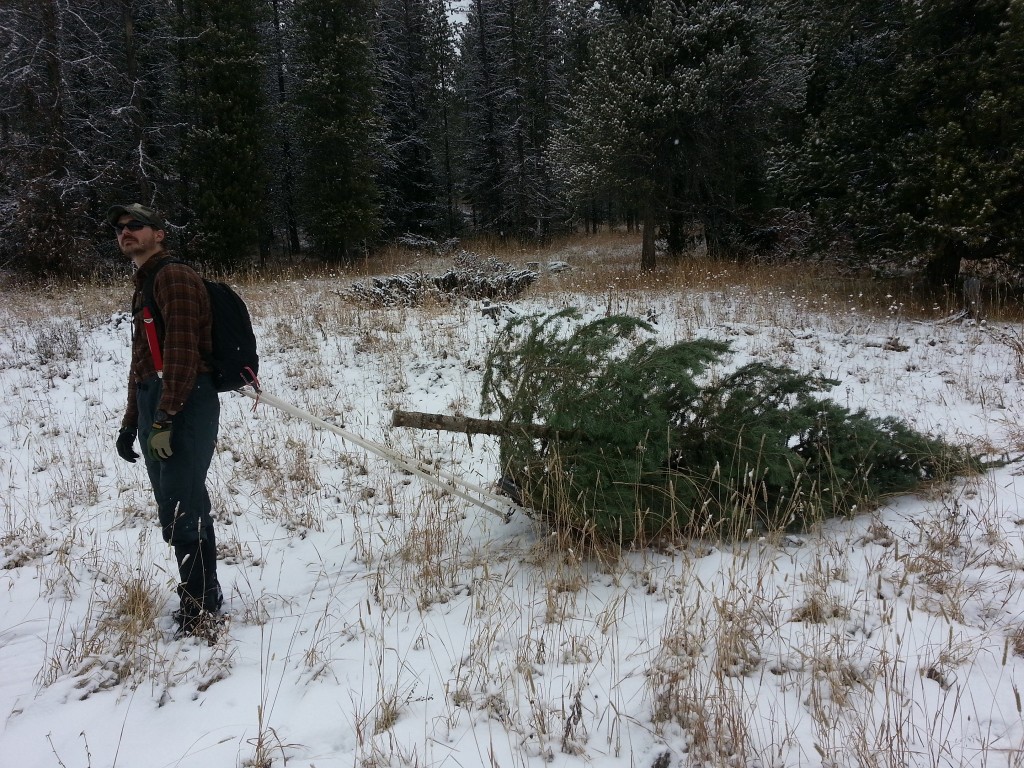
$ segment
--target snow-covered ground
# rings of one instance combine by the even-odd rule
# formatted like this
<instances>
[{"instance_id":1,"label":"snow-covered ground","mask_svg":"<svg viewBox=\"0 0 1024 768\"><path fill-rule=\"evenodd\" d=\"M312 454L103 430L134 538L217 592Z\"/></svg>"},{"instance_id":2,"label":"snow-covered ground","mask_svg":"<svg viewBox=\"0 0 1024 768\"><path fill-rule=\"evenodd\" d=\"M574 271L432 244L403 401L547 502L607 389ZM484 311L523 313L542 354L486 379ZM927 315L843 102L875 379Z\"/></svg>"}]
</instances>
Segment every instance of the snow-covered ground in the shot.
<instances>
[{"instance_id":1,"label":"snow-covered ground","mask_svg":"<svg viewBox=\"0 0 1024 768\"><path fill-rule=\"evenodd\" d=\"M1024 681L1024 481L1015 462L921 497L899 497L881 509L804 534L729 542L696 541L594 561L562 550L522 512L507 523L309 424L235 394L222 397L221 442L211 471L228 626L217 644L172 640L173 556L157 534L144 468L119 461L112 447L124 400L129 325L107 297L128 291L90 288L67 295L3 293L0 338L0 764L23 767L204 766L603 766L1024 766L1024 726L1020 688ZM659 341L708 336L732 342L735 364L761 358L840 379L832 398L1015 459L1024 447L1018 325L907 320L898 304L871 316L846 306L840 293L826 315L815 300L789 290L613 288L583 296L553 286L551 275L506 311L528 312L578 305L593 313L654 311ZM285 280L244 290L257 321L266 391L353 432L485 486L498 477L494 439L391 428L393 408L477 416L483 357L498 327L471 302L414 309L370 309L345 299L348 277Z\"/></svg>"}]
</instances>

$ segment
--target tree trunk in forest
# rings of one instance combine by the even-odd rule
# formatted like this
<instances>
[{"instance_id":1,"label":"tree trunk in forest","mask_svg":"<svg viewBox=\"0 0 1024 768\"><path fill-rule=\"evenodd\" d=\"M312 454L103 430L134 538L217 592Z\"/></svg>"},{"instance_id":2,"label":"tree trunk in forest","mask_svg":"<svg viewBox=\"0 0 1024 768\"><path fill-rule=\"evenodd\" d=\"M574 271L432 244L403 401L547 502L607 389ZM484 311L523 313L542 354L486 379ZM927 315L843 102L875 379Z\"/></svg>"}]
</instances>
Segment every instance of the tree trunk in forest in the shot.
<instances>
[{"instance_id":1,"label":"tree trunk in forest","mask_svg":"<svg viewBox=\"0 0 1024 768\"><path fill-rule=\"evenodd\" d=\"M125 74L131 87L131 116L134 147L138 147L140 156L146 152L146 136L143 101L143 86L139 69L138 54L138 44L135 33L135 25L132 13L133 9L130 3L125 2L122 8L122 20L124 40L124 50L126 70ZM134 170L139 199L147 202L152 200L153 186L148 182L144 163L141 158Z\"/></svg>"},{"instance_id":2,"label":"tree trunk in forest","mask_svg":"<svg viewBox=\"0 0 1024 768\"><path fill-rule=\"evenodd\" d=\"M301 247L295 199L295 160L292 149L292 135L290 127L285 126L282 131L281 147L283 158L283 188L284 220L287 237L288 253L293 256L301 252ZM273 0L273 23L276 51L277 96L281 104L287 104L289 98L286 85L284 31L284 22L279 6L279 0Z\"/></svg>"},{"instance_id":3,"label":"tree trunk in forest","mask_svg":"<svg viewBox=\"0 0 1024 768\"><path fill-rule=\"evenodd\" d=\"M189 79L186 68L186 45L183 37L176 41L175 82L177 93L173 95L178 99L187 101L189 97ZM177 202L179 218L184 218L186 212L190 211L191 206L190 183L190 172L181 166L180 158L176 161L179 169L177 185L178 189L178 197ZM190 254L190 237L179 235L176 244L176 255L187 261ZM185 11L184 0L175 0L176 24L185 27ZM181 120L177 128L179 147L187 145L187 126L185 120Z\"/></svg>"},{"instance_id":4,"label":"tree trunk in forest","mask_svg":"<svg viewBox=\"0 0 1024 768\"><path fill-rule=\"evenodd\" d=\"M445 101L443 109L444 153L445 183L448 227L448 238L454 238L457 231L456 200L454 191L455 187L452 157L451 139L452 131L449 121L448 103Z\"/></svg>"},{"instance_id":5,"label":"tree trunk in forest","mask_svg":"<svg viewBox=\"0 0 1024 768\"><path fill-rule=\"evenodd\" d=\"M644 203L641 263L640 267L642 272L649 272L654 270L656 266L655 237L657 227L653 201L649 199Z\"/></svg>"},{"instance_id":6,"label":"tree trunk in forest","mask_svg":"<svg viewBox=\"0 0 1024 768\"><path fill-rule=\"evenodd\" d=\"M930 284L951 289L955 286L960 269L961 260L965 255L966 248L962 242L950 239L946 239L941 248L932 258L925 267L925 276Z\"/></svg>"},{"instance_id":7,"label":"tree trunk in forest","mask_svg":"<svg viewBox=\"0 0 1024 768\"><path fill-rule=\"evenodd\" d=\"M682 217L678 214L672 214L670 217L667 236L667 254L675 259L679 259L683 255L686 244L686 226L684 225Z\"/></svg>"}]
</instances>

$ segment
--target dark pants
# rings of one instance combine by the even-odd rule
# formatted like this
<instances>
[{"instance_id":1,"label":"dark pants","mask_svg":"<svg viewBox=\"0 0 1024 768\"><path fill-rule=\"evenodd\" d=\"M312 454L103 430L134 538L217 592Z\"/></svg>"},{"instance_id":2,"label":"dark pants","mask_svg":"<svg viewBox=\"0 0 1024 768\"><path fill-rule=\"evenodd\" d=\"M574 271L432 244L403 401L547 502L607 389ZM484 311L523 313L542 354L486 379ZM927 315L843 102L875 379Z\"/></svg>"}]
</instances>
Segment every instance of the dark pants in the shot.
<instances>
[{"instance_id":1,"label":"dark pants","mask_svg":"<svg viewBox=\"0 0 1024 768\"><path fill-rule=\"evenodd\" d=\"M174 547L179 570L181 605L186 615L203 610L218 610L221 600L216 571L216 545L209 493L206 486L206 478L217 440L220 407L217 393L209 376L201 374L182 411L173 417L172 456L162 462L151 458L146 447L162 392L162 381L154 378L138 387L139 439L157 505L163 539Z\"/></svg>"}]
</instances>

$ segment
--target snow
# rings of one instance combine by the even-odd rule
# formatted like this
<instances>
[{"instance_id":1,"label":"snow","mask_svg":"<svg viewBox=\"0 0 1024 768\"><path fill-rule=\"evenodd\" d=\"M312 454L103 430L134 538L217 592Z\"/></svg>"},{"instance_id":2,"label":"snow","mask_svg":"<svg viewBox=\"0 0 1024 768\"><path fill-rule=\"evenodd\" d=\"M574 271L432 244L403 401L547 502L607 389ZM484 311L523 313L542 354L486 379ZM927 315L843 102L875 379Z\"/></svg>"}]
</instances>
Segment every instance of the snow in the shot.
<instances>
[{"instance_id":1,"label":"snow","mask_svg":"<svg viewBox=\"0 0 1024 768\"><path fill-rule=\"evenodd\" d=\"M93 312L82 302L126 290L83 289L71 300L4 290L0 343L2 514L0 526L0 763L20 766L316 766L917 766L1019 765L1024 755L1020 686L1024 676L1022 492L1019 460L924 495L893 498L885 507L802 534L688 542L601 559L565 550L520 511L508 523L388 464L330 433L236 394L222 397L221 440L211 473L228 625L217 644L172 639L173 555L158 537L144 468L119 461L112 447L124 400L128 330L123 314ZM871 314L838 300L827 314L812 297L728 287L710 290L608 288L602 295L577 296L557 288L560 275L548 274L509 311L553 310L569 305L655 317L659 342L710 336L733 344L733 365L760 358L841 380L830 396L847 406L905 418L919 428L1013 459L1020 453L1022 388L1013 341L1024 337L1017 324L907 319L898 303ZM333 424L486 487L498 478L494 440L390 428L393 408L476 415L484 354L499 325L474 303L372 310L346 300L347 278L322 278L242 288L257 321L267 391ZM134 584L159 601L156 623L125 631L117 605Z\"/></svg>"}]
</instances>

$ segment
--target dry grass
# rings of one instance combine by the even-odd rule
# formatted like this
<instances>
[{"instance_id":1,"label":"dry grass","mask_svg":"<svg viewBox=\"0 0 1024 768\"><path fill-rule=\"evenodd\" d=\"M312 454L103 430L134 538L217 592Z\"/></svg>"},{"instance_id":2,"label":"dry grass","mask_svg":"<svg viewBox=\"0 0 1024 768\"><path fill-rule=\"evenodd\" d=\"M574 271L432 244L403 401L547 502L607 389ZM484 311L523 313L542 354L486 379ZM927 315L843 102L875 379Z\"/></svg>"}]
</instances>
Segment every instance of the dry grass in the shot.
<instances>
[{"instance_id":1,"label":"dry grass","mask_svg":"<svg viewBox=\"0 0 1024 768\"><path fill-rule=\"evenodd\" d=\"M94 693L126 684L135 686L144 680L161 677L162 658L156 621L166 602L165 584L159 583L154 569L137 557L113 549L104 552L94 565L87 565L94 579L87 614L82 626L70 629L57 644L42 678L44 684L70 672L76 679L79 698L86 698Z\"/></svg>"}]
</instances>

